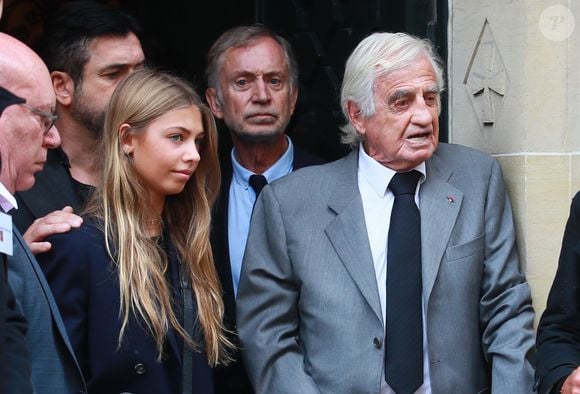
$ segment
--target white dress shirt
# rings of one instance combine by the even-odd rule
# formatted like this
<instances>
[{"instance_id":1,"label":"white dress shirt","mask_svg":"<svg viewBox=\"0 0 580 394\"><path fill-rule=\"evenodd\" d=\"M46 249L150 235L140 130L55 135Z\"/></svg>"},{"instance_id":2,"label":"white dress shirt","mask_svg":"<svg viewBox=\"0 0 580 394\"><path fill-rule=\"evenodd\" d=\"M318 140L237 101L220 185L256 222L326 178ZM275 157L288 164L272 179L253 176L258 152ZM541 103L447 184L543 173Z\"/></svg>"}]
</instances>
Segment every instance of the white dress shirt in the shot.
<instances>
[{"instance_id":1,"label":"white dress shirt","mask_svg":"<svg viewBox=\"0 0 580 394\"><path fill-rule=\"evenodd\" d=\"M0 206L5 213L9 212L12 209L18 209L17 202L14 196L6 189L4 185L0 182Z\"/></svg>"},{"instance_id":2,"label":"white dress shirt","mask_svg":"<svg viewBox=\"0 0 580 394\"><path fill-rule=\"evenodd\" d=\"M364 215L374 266L384 325L386 320L386 305L387 245L391 214L394 201L394 195L388 188L389 183L396 172L384 166L366 154L361 144L359 150L358 173L358 185L362 200ZM423 356L424 372L423 385L415 392L419 394L431 393L427 336L426 329L425 299L422 303L423 331ZM426 167L424 162L414 168L422 174L415 195L415 202L419 208L419 189L426 176ZM385 381L383 370L383 380L381 386L381 394L391 394L395 393Z\"/></svg>"}]
</instances>

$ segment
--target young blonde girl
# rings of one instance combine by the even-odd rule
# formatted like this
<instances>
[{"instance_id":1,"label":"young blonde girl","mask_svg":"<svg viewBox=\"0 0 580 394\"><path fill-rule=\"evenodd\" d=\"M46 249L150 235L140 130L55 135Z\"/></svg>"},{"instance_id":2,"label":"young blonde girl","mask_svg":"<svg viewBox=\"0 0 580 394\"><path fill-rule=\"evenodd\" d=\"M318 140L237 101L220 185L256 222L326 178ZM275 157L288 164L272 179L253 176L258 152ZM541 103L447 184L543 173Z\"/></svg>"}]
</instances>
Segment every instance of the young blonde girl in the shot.
<instances>
[{"instance_id":1,"label":"young blonde girl","mask_svg":"<svg viewBox=\"0 0 580 394\"><path fill-rule=\"evenodd\" d=\"M90 392L174 393L181 392L209 393L213 391L211 367L227 359L226 350L230 345L222 328L223 303L209 243L210 209L217 194L220 180L217 156L217 132L211 113L188 83L177 77L144 68L134 73L118 86L111 99L106 116L102 145L102 183L89 202L82 228L51 238L52 251L39 257L62 313L74 349L86 378Z\"/></svg>"}]
</instances>

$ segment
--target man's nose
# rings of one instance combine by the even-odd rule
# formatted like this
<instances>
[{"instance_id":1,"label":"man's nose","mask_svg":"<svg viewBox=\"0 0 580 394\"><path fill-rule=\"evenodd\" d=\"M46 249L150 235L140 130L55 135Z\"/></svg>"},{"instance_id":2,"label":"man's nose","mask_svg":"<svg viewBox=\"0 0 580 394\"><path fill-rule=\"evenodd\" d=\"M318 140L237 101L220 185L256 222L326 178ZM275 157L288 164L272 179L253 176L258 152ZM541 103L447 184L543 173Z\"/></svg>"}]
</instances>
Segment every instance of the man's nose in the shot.
<instances>
[{"instance_id":1,"label":"man's nose","mask_svg":"<svg viewBox=\"0 0 580 394\"><path fill-rule=\"evenodd\" d=\"M53 149L58 147L61 143L61 138L59 133L55 125L54 124L44 136L43 145L44 146Z\"/></svg>"},{"instance_id":2,"label":"man's nose","mask_svg":"<svg viewBox=\"0 0 580 394\"><path fill-rule=\"evenodd\" d=\"M259 78L254 85L253 90L254 88L253 95L253 100L256 102L261 102L261 103L269 101L271 97L266 83L263 79Z\"/></svg>"},{"instance_id":3,"label":"man's nose","mask_svg":"<svg viewBox=\"0 0 580 394\"><path fill-rule=\"evenodd\" d=\"M424 125L428 125L432 123L434 115L433 112L433 108L426 104L425 100L419 96L416 100L413 106L412 122L417 124Z\"/></svg>"}]
</instances>

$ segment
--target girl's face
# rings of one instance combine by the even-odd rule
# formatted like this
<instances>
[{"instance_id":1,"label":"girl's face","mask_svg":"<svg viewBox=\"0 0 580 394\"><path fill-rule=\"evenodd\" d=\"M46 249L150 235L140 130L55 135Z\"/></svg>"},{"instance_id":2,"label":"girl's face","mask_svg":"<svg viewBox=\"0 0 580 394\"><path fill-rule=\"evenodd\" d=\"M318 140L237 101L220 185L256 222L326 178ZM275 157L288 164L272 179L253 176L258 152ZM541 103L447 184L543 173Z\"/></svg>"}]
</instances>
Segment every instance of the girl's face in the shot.
<instances>
[{"instance_id":1,"label":"girl's face","mask_svg":"<svg viewBox=\"0 0 580 394\"><path fill-rule=\"evenodd\" d=\"M188 107L171 111L154 120L142 130L134 133L130 131L125 134L122 145L124 152L132 154L132 163L144 186L150 191L152 200L161 213L166 196L180 193L183 189L195 170L200 160L199 150L205 134L200 110L193 105Z\"/></svg>"}]
</instances>

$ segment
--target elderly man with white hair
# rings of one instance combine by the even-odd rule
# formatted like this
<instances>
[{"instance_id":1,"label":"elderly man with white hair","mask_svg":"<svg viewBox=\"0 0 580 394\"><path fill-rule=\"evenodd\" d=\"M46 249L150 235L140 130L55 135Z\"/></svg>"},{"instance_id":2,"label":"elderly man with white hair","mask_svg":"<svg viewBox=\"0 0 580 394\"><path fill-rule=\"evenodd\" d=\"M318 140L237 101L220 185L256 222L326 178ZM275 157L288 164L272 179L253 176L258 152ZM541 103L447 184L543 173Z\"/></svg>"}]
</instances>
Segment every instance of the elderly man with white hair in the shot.
<instances>
[{"instance_id":1,"label":"elderly man with white hair","mask_svg":"<svg viewBox=\"0 0 580 394\"><path fill-rule=\"evenodd\" d=\"M532 393L533 371L528 359L534 345L533 320L530 289L519 266L511 207L498 161L481 152L461 146L439 143L440 94L443 88L442 68L429 43L406 34L374 33L362 41L347 60L340 101L348 123L344 128L343 141L355 148L350 155L333 163L300 170L265 187L255 205L242 271L237 301L238 328L244 360L257 393L485 393Z\"/></svg>"}]
</instances>

